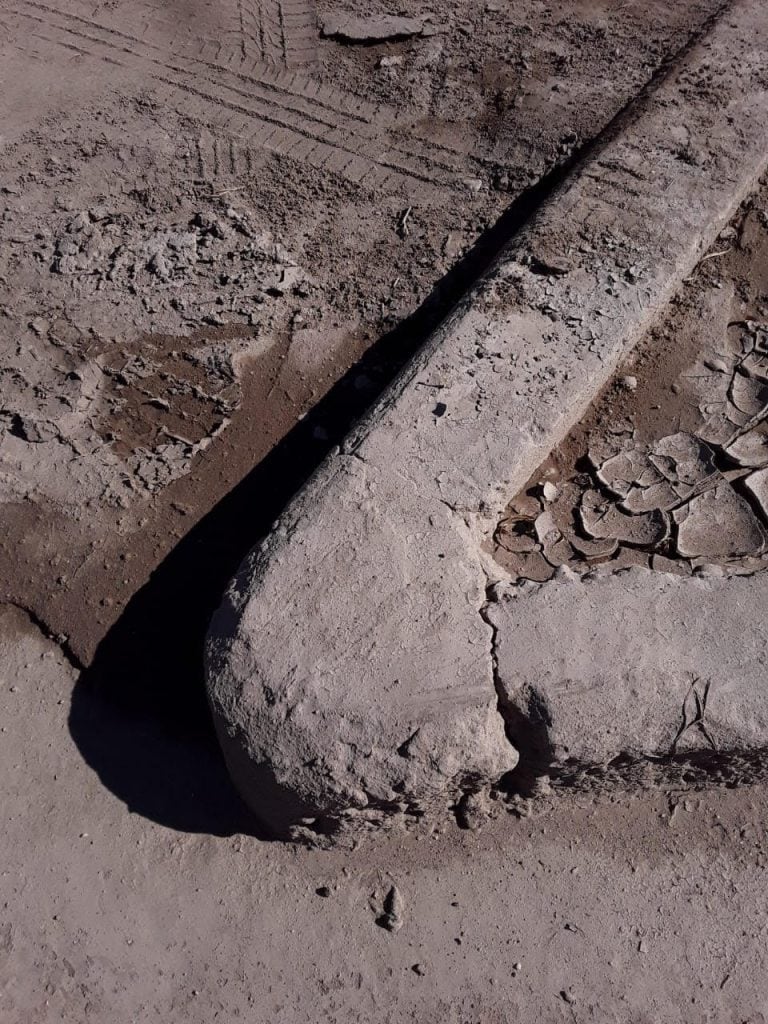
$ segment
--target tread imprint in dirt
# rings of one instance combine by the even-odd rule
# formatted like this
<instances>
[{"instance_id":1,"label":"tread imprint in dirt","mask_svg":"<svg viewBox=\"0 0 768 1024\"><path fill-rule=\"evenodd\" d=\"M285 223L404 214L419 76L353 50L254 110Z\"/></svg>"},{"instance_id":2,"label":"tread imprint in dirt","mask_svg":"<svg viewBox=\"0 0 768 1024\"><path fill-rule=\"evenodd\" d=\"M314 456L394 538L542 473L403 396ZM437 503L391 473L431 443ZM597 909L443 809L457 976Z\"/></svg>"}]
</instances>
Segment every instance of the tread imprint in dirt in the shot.
<instances>
[{"instance_id":1,"label":"tread imprint in dirt","mask_svg":"<svg viewBox=\"0 0 768 1024\"><path fill-rule=\"evenodd\" d=\"M392 113L359 101L302 75L255 62L248 64L249 73L222 68L202 57L166 57L160 47L77 15L60 12L36 0L19 0L11 9L18 16L36 23L34 34L38 40L120 66L137 67L145 65L153 78L181 92L183 98L197 97L211 104L209 118L252 150L259 147L335 171L354 181L382 187L434 190L458 185L476 160L439 143L414 138L392 137L386 126L394 120Z\"/></svg>"}]
</instances>

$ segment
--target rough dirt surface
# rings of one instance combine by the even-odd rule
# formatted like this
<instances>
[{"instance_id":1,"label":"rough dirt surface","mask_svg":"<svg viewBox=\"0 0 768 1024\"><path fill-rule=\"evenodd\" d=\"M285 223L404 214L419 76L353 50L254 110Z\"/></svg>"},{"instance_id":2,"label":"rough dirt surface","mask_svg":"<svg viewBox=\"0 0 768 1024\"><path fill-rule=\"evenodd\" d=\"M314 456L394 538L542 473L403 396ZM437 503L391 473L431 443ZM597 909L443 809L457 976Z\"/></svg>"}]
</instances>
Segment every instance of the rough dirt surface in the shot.
<instances>
[{"instance_id":1,"label":"rough dirt surface","mask_svg":"<svg viewBox=\"0 0 768 1024\"><path fill-rule=\"evenodd\" d=\"M368 5L372 17L417 16L437 29L400 41L354 47L320 37L319 18L354 13L352 4L283 0L41 4L0 0L2 107L0 151L0 492L2 499L0 651L0 791L0 1017L9 1024L246 1021L494 1024L513 1019L626 1022L765 1021L764 904L766 789L597 801L521 803L476 833L490 809L467 804L444 833L329 853L266 842L233 793L215 746L202 694L201 647L208 618L237 562L312 468L450 300L462 256L489 254L486 230L532 185L598 131L719 6L716 2L449 3L406 12L397 4ZM322 396L368 350L373 354L323 403Z\"/></svg>"}]
</instances>

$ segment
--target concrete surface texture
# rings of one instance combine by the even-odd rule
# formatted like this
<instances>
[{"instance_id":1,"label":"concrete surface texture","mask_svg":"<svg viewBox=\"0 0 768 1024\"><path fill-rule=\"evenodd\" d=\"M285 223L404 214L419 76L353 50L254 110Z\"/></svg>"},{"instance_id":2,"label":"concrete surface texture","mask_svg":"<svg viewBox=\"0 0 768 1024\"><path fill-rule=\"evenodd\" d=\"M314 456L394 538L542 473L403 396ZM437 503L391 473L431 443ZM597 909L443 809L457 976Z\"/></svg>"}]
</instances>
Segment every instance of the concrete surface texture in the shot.
<instances>
[{"instance_id":1,"label":"concrete surface texture","mask_svg":"<svg viewBox=\"0 0 768 1024\"><path fill-rule=\"evenodd\" d=\"M738 4L623 119L439 330L370 416L329 459L262 545L244 564L214 621L208 643L209 692L220 738L233 776L248 803L277 829L302 822L318 829L374 827L384 821L408 821L498 778L518 762L498 711L485 589L503 574L481 549L507 502L571 427L757 181L766 159L764 43L767 25L762 9ZM330 591L318 586L320 578L334 581Z\"/></svg>"},{"instance_id":2,"label":"concrete surface texture","mask_svg":"<svg viewBox=\"0 0 768 1024\"><path fill-rule=\"evenodd\" d=\"M543 584L499 589L499 602L490 604L487 617L495 629L497 677L503 713L509 723L510 735L539 771L557 774L558 766L586 769L618 760L664 759L680 754L762 751L768 749L768 707L764 683L768 646L763 620L768 576L763 572L747 577L704 576L686 577L632 567L621 572L581 579L572 575Z\"/></svg>"}]
</instances>

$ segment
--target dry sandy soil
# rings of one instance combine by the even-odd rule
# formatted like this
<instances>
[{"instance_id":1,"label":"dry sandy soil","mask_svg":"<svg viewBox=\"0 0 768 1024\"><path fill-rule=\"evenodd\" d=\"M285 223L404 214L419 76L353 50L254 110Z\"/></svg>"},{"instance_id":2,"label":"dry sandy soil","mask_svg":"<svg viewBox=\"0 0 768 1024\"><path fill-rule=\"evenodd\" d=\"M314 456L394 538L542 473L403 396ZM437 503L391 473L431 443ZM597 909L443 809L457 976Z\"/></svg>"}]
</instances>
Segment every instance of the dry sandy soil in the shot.
<instances>
[{"instance_id":1,"label":"dry sandy soil","mask_svg":"<svg viewBox=\"0 0 768 1024\"><path fill-rule=\"evenodd\" d=\"M352 4L293 0L144 3L0 1L3 110L0 126L0 601L3 833L0 842L0 1018L9 1022L86 1021L513 1021L763 1021L766 1000L762 846L768 808L765 790L521 804L480 833L459 829L330 853L267 842L240 805L224 773L203 699L201 652L206 625L228 578L285 501L580 152L716 11L715 0L673 5L643 2L506 3L459 0L409 12L423 20L417 35L361 46L323 37L319 27L352 11ZM685 376L698 359L743 358L743 348L706 349L694 327L707 294L728 295L728 318L710 301L711 318L740 345L765 315L765 195L762 191L680 297L671 315L532 486L536 503L513 513L535 525L514 528L534 540L543 482L558 488L557 529L565 536L598 467L582 468L593 438L630 419L640 446L683 431L700 437L706 402ZM666 536L643 554L677 559ZM671 358L657 354L668 336L687 338ZM402 6L378 0L365 13L399 15ZM716 556L731 572L752 550ZM498 558L513 553L500 526ZM605 558L643 547L620 542Z\"/></svg>"}]
</instances>

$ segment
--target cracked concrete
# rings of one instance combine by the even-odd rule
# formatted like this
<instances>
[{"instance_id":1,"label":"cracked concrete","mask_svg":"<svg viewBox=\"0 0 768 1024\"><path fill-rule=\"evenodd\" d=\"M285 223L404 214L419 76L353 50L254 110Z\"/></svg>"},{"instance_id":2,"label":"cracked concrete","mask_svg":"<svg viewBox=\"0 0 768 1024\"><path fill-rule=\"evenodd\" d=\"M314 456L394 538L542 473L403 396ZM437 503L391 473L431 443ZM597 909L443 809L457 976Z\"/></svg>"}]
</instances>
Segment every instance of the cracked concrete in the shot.
<instances>
[{"instance_id":1,"label":"cracked concrete","mask_svg":"<svg viewBox=\"0 0 768 1024\"><path fill-rule=\"evenodd\" d=\"M768 152L764 50L768 12L747 3L735 6L658 86L514 241L488 275L457 308L380 403L296 498L268 538L244 563L211 627L208 645L208 688L217 728L233 778L253 810L279 831L300 823L312 829L358 831L439 813L479 784L492 784L518 763L499 712L485 615L486 587L501 573L482 548L506 504L545 455L561 440L757 181Z\"/></svg>"}]
</instances>

